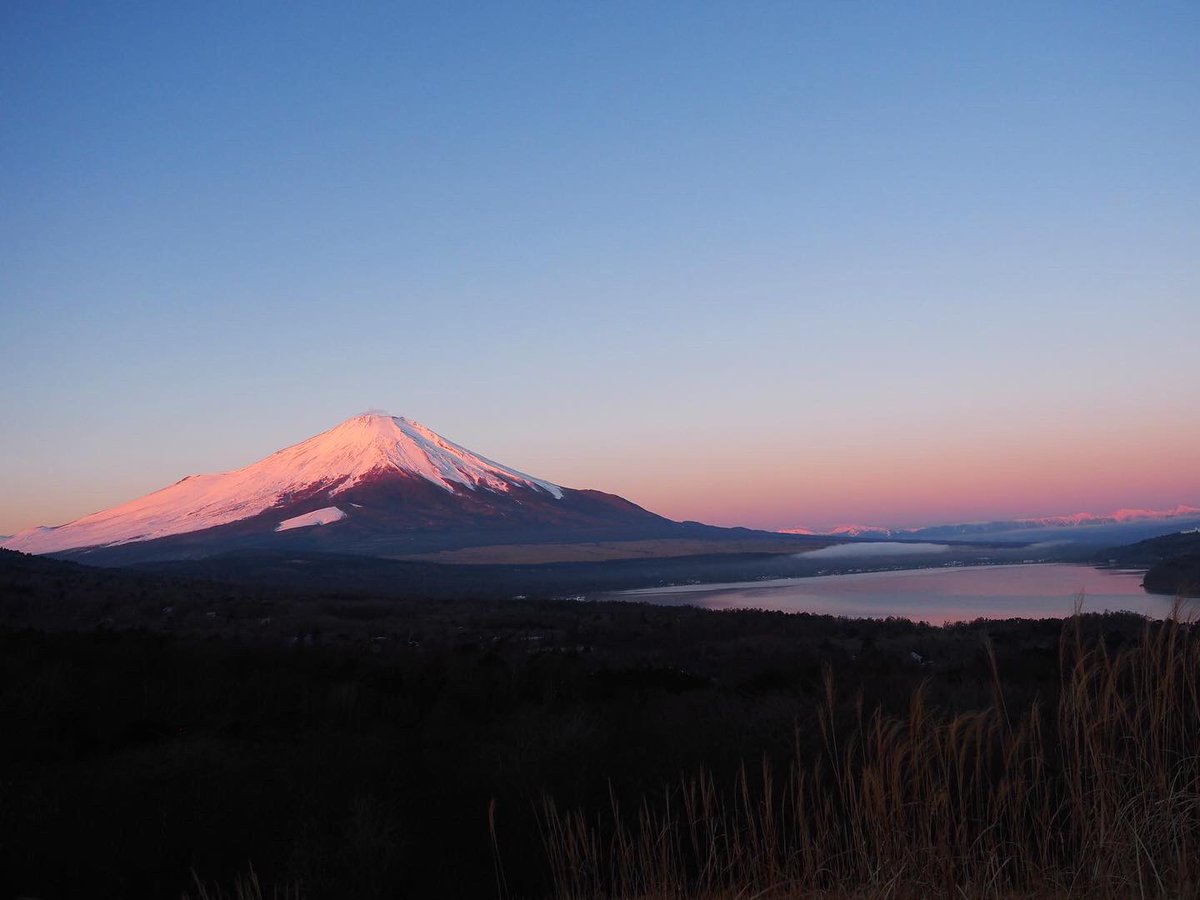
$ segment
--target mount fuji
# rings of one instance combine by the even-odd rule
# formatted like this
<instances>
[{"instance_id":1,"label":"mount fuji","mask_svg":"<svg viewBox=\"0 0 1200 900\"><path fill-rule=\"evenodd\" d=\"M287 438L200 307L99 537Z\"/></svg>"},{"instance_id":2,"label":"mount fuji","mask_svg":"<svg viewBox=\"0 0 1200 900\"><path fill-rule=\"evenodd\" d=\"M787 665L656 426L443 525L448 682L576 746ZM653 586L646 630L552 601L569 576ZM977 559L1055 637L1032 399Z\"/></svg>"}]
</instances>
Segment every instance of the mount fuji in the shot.
<instances>
[{"instance_id":1,"label":"mount fuji","mask_svg":"<svg viewBox=\"0 0 1200 900\"><path fill-rule=\"evenodd\" d=\"M20 532L2 543L5 548L36 554L52 554L104 565L203 557L235 551L291 551L388 556L492 544L624 540L728 534L730 530L668 520L610 493L564 488L480 456L412 420L368 412L244 468L227 473L189 476L157 492L57 527L39 527Z\"/></svg>"}]
</instances>

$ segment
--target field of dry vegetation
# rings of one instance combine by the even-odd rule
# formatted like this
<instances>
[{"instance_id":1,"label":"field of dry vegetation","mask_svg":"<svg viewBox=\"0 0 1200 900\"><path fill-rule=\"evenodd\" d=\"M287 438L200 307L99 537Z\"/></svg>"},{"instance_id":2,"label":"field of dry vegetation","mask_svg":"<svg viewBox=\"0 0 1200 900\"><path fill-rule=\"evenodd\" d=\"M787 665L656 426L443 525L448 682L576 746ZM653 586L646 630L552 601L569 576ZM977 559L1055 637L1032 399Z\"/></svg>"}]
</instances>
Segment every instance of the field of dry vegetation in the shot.
<instances>
[{"instance_id":1,"label":"field of dry vegetation","mask_svg":"<svg viewBox=\"0 0 1200 900\"><path fill-rule=\"evenodd\" d=\"M928 707L922 688L914 693L906 716L887 716L856 704L853 719L839 714L838 686L827 677L820 725L822 752L797 756L788 769L776 773L769 764L743 767L731 788L722 791L705 772L687 777L630 811L616 803L596 820L545 801L545 837L557 898L667 898L922 897L1182 897L1200 894L1200 641L1192 626L1176 621L1147 626L1140 644L1115 652L1083 638L1077 618L1064 627L1060 650L1061 688L1057 702L1011 709L992 653L994 701L979 711L948 716Z\"/></svg>"}]
</instances>

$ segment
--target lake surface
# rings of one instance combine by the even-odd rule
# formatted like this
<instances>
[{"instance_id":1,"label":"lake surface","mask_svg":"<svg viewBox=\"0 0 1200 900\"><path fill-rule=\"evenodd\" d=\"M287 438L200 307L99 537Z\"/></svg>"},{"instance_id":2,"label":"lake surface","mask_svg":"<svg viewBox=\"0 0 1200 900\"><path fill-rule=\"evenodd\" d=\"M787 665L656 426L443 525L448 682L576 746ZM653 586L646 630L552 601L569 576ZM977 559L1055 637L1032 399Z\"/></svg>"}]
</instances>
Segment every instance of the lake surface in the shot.
<instances>
[{"instance_id":1,"label":"lake surface","mask_svg":"<svg viewBox=\"0 0 1200 900\"><path fill-rule=\"evenodd\" d=\"M1170 614L1173 598L1146 593L1141 586L1143 573L1064 563L936 568L848 574L722 584L682 585L620 592L611 598L667 605L689 605L712 609L748 608L878 618L896 616L938 624L982 618L1041 618L1069 616L1081 594L1083 609L1089 612L1128 610L1159 618ZM1194 613L1195 601L1184 611Z\"/></svg>"}]
</instances>

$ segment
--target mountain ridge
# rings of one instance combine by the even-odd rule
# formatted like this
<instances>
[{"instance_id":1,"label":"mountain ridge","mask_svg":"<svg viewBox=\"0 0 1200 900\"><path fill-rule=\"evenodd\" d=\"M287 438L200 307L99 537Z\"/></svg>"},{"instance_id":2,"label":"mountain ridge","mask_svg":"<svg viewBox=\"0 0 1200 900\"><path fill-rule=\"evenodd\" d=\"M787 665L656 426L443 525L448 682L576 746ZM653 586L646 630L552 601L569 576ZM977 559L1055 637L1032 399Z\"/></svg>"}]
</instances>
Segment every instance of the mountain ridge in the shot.
<instances>
[{"instance_id":1,"label":"mountain ridge","mask_svg":"<svg viewBox=\"0 0 1200 900\"><path fill-rule=\"evenodd\" d=\"M1159 510L1126 508L1100 514L1085 512L1070 514L908 527L858 524L842 524L824 532L804 527L782 529L780 533L871 538L898 538L907 539L930 538L952 539L976 535L993 537L999 534L1056 529L1078 529L1138 523L1168 522L1177 519L1184 525L1200 519L1200 508L1180 504L1171 508Z\"/></svg>"}]
</instances>

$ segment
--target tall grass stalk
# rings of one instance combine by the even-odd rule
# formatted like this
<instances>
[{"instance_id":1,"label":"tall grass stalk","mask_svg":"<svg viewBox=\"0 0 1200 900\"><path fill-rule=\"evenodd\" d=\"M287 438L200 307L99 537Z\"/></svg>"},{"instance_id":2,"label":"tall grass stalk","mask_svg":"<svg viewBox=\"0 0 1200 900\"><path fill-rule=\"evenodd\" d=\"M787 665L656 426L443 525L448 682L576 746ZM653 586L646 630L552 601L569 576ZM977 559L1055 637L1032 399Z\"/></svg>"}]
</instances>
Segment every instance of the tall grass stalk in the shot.
<instances>
[{"instance_id":1,"label":"tall grass stalk","mask_svg":"<svg viewBox=\"0 0 1200 900\"><path fill-rule=\"evenodd\" d=\"M986 645L993 683L991 703L982 710L950 716L928 706L924 688L916 690L904 717L865 713L859 700L847 726L832 677L826 674L819 751L797 755L787 771L776 774L769 765L742 769L732 785L719 787L706 772L688 777L659 797L648 798L635 810L620 809L612 792L610 809L596 821L545 800L541 822L555 893L571 900L602 898L784 898L819 895L890 898L936 896L978 898L1023 896L1128 897L1198 896L1200 884L1200 629L1180 620L1178 607L1171 621L1147 623L1141 642L1117 653L1084 636L1080 615L1066 623L1060 645L1060 691L1049 709L1038 699L1022 710L1009 709L994 651Z\"/></svg>"},{"instance_id":2,"label":"tall grass stalk","mask_svg":"<svg viewBox=\"0 0 1200 900\"><path fill-rule=\"evenodd\" d=\"M279 886L268 891L263 888L252 866L246 874L240 875L235 879L231 887L226 889L218 885L205 883L193 871L194 892L184 892L180 900L302 900L303 894L299 884Z\"/></svg>"}]
</instances>

